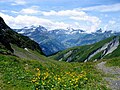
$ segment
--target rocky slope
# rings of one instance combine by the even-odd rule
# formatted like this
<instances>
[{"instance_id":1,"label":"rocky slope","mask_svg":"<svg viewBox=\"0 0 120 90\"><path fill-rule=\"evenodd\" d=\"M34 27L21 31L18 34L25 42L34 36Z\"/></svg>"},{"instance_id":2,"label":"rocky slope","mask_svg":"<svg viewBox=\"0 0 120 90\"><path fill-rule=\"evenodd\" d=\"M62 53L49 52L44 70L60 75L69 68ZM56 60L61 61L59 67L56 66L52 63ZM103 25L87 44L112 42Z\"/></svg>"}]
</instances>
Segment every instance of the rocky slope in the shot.
<instances>
[{"instance_id":1,"label":"rocky slope","mask_svg":"<svg viewBox=\"0 0 120 90\"><path fill-rule=\"evenodd\" d=\"M120 37L118 36L113 36L115 37L111 37L107 39L101 41L97 43L91 45L87 45L78 47L71 48L58 53L56 55L52 56L53 58L60 61L73 62L73 61L78 62L83 62L92 61L96 61L103 58L119 57L120 56L119 52L120 46L119 41L120 43Z\"/></svg>"},{"instance_id":2,"label":"rocky slope","mask_svg":"<svg viewBox=\"0 0 120 90\"><path fill-rule=\"evenodd\" d=\"M109 84L108 86L113 90L119 90L120 88L120 68L119 67L115 67L111 66L113 67L108 67L104 64L106 64L106 61L102 62L104 61L101 62L96 65L97 69L102 70L100 71L104 71L102 72L106 74L106 76L109 75L108 77L104 77L104 80L110 83ZM113 76L114 76L114 77L113 78Z\"/></svg>"},{"instance_id":3,"label":"rocky slope","mask_svg":"<svg viewBox=\"0 0 120 90\"><path fill-rule=\"evenodd\" d=\"M107 55L111 53L118 48L119 44L119 37L114 37L116 38L112 38L114 39L104 45L98 49L96 50L91 53L90 54L84 62L87 62L88 61L97 54L100 53L101 53L101 56L98 58L100 59Z\"/></svg>"}]
</instances>

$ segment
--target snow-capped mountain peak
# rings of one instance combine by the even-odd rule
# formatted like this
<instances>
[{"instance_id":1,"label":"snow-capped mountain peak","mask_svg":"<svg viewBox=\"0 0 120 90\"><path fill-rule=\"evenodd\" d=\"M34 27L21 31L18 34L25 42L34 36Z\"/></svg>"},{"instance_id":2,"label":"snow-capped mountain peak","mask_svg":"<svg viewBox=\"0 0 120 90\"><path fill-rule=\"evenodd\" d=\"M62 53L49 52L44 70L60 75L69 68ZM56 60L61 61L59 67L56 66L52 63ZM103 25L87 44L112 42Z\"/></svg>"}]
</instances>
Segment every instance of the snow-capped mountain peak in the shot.
<instances>
[{"instance_id":1,"label":"snow-capped mountain peak","mask_svg":"<svg viewBox=\"0 0 120 90\"><path fill-rule=\"evenodd\" d=\"M43 31L44 32L48 31L46 28L40 25L35 29L41 32Z\"/></svg>"},{"instance_id":2,"label":"snow-capped mountain peak","mask_svg":"<svg viewBox=\"0 0 120 90\"><path fill-rule=\"evenodd\" d=\"M33 25L29 27L25 27L20 29L16 29L16 30L18 33L23 34L35 32L39 33L40 32L46 32L48 30L44 27L39 25L40 26L35 26Z\"/></svg>"},{"instance_id":3,"label":"snow-capped mountain peak","mask_svg":"<svg viewBox=\"0 0 120 90\"><path fill-rule=\"evenodd\" d=\"M69 31L65 34L74 34L81 33L85 33L85 31L80 29L74 29L69 27L68 29L67 27L67 31Z\"/></svg>"}]
</instances>

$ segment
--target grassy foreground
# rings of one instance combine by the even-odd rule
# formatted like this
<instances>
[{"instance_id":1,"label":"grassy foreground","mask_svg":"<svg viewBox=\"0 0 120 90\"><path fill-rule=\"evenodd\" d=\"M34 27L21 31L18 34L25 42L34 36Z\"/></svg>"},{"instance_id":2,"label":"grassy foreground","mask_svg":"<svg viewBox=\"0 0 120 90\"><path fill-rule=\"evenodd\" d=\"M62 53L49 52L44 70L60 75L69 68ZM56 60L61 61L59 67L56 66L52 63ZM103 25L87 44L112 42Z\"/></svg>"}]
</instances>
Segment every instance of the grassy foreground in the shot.
<instances>
[{"instance_id":1,"label":"grassy foreground","mask_svg":"<svg viewBox=\"0 0 120 90\"><path fill-rule=\"evenodd\" d=\"M14 56L2 55L0 53L0 90L104 90L108 89L105 86L105 81L102 80L102 74L99 72L94 68L95 64L96 63L89 63L91 62L85 63L72 63L60 62L52 60L46 60L45 56L43 59L43 61L31 60L27 60L18 58Z\"/></svg>"},{"instance_id":2,"label":"grassy foreground","mask_svg":"<svg viewBox=\"0 0 120 90\"><path fill-rule=\"evenodd\" d=\"M120 69L120 57L116 57L118 58L114 58L107 60L107 61L106 65L110 67L115 66L119 67Z\"/></svg>"}]
</instances>

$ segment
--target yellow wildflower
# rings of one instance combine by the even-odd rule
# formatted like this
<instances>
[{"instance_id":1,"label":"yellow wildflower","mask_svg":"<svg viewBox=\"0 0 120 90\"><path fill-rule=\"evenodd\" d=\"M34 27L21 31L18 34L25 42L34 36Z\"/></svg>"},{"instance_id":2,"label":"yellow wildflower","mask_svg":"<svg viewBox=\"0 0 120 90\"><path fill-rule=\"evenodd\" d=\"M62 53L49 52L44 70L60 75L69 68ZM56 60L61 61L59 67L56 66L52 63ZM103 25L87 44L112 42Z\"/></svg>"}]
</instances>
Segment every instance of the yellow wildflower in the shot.
<instances>
[{"instance_id":1,"label":"yellow wildflower","mask_svg":"<svg viewBox=\"0 0 120 90\"><path fill-rule=\"evenodd\" d=\"M40 69L38 68L35 69L38 71L40 71Z\"/></svg>"},{"instance_id":2,"label":"yellow wildflower","mask_svg":"<svg viewBox=\"0 0 120 90\"><path fill-rule=\"evenodd\" d=\"M84 78L84 80L88 80L88 78Z\"/></svg>"},{"instance_id":3,"label":"yellow wildflower","mask_svg":"<svg viewBox=\"0 0 120 90\"><path fill-rule=\"evenodd\" d=\"M35 80L34 78L32 81L33 83L37 81Z\"/></svg>"}]
</instances>

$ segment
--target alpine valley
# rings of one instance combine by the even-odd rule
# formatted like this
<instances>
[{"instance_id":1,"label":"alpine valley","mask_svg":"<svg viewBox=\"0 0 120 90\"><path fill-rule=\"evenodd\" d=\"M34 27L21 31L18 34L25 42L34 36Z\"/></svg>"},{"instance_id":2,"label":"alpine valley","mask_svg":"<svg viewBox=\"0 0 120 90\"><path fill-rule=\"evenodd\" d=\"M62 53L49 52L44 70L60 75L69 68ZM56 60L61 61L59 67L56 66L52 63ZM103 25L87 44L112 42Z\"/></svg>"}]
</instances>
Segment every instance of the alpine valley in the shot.
<instances>
[{"instance_id":1,"label":"alpine valley","mask_svg":"<svg viewBox=\"0 0 120 90\"><path fill-rule=\"evenodd\" d=\"M116 33L111 31L107 31L103 32L101 28L95 32L91 33L87 33L83 30L66 29L66 30L59 29L55 30L48 30L45 28L41 26L36 27L34 26L29 27L25 27L21 29L11 29L4 21L2 17L0 17L0 90L120 90L120 78L119 80L120 74L120 33ZM46 56L50 55L52 55L48 57L46 57Z\"/></svg>"},{"instance_id":2,"label":"alpine valley","mask_svg":"<svg viewBox=\"0 0 120 90\"><path fill-rule=\"evenodd\" d=\"M47 56L51 55L58 52L66 49L69 48L76 46L78 46L89 45L100 41L112 36L119 35L120 33L120 32L112 32L112 30L104 31L100 28L99 30L96 30L96 32L88 33L83 30L79 29L68 28L66 29L61 29L49 30L42 26L40 26L36 27L32 25L31 27L25 27L21 29L14 29L14 31L18 32L18 33L29 37L33 40L37 42L40 46L44 54Z\"/></svg>"}]
</instances>

